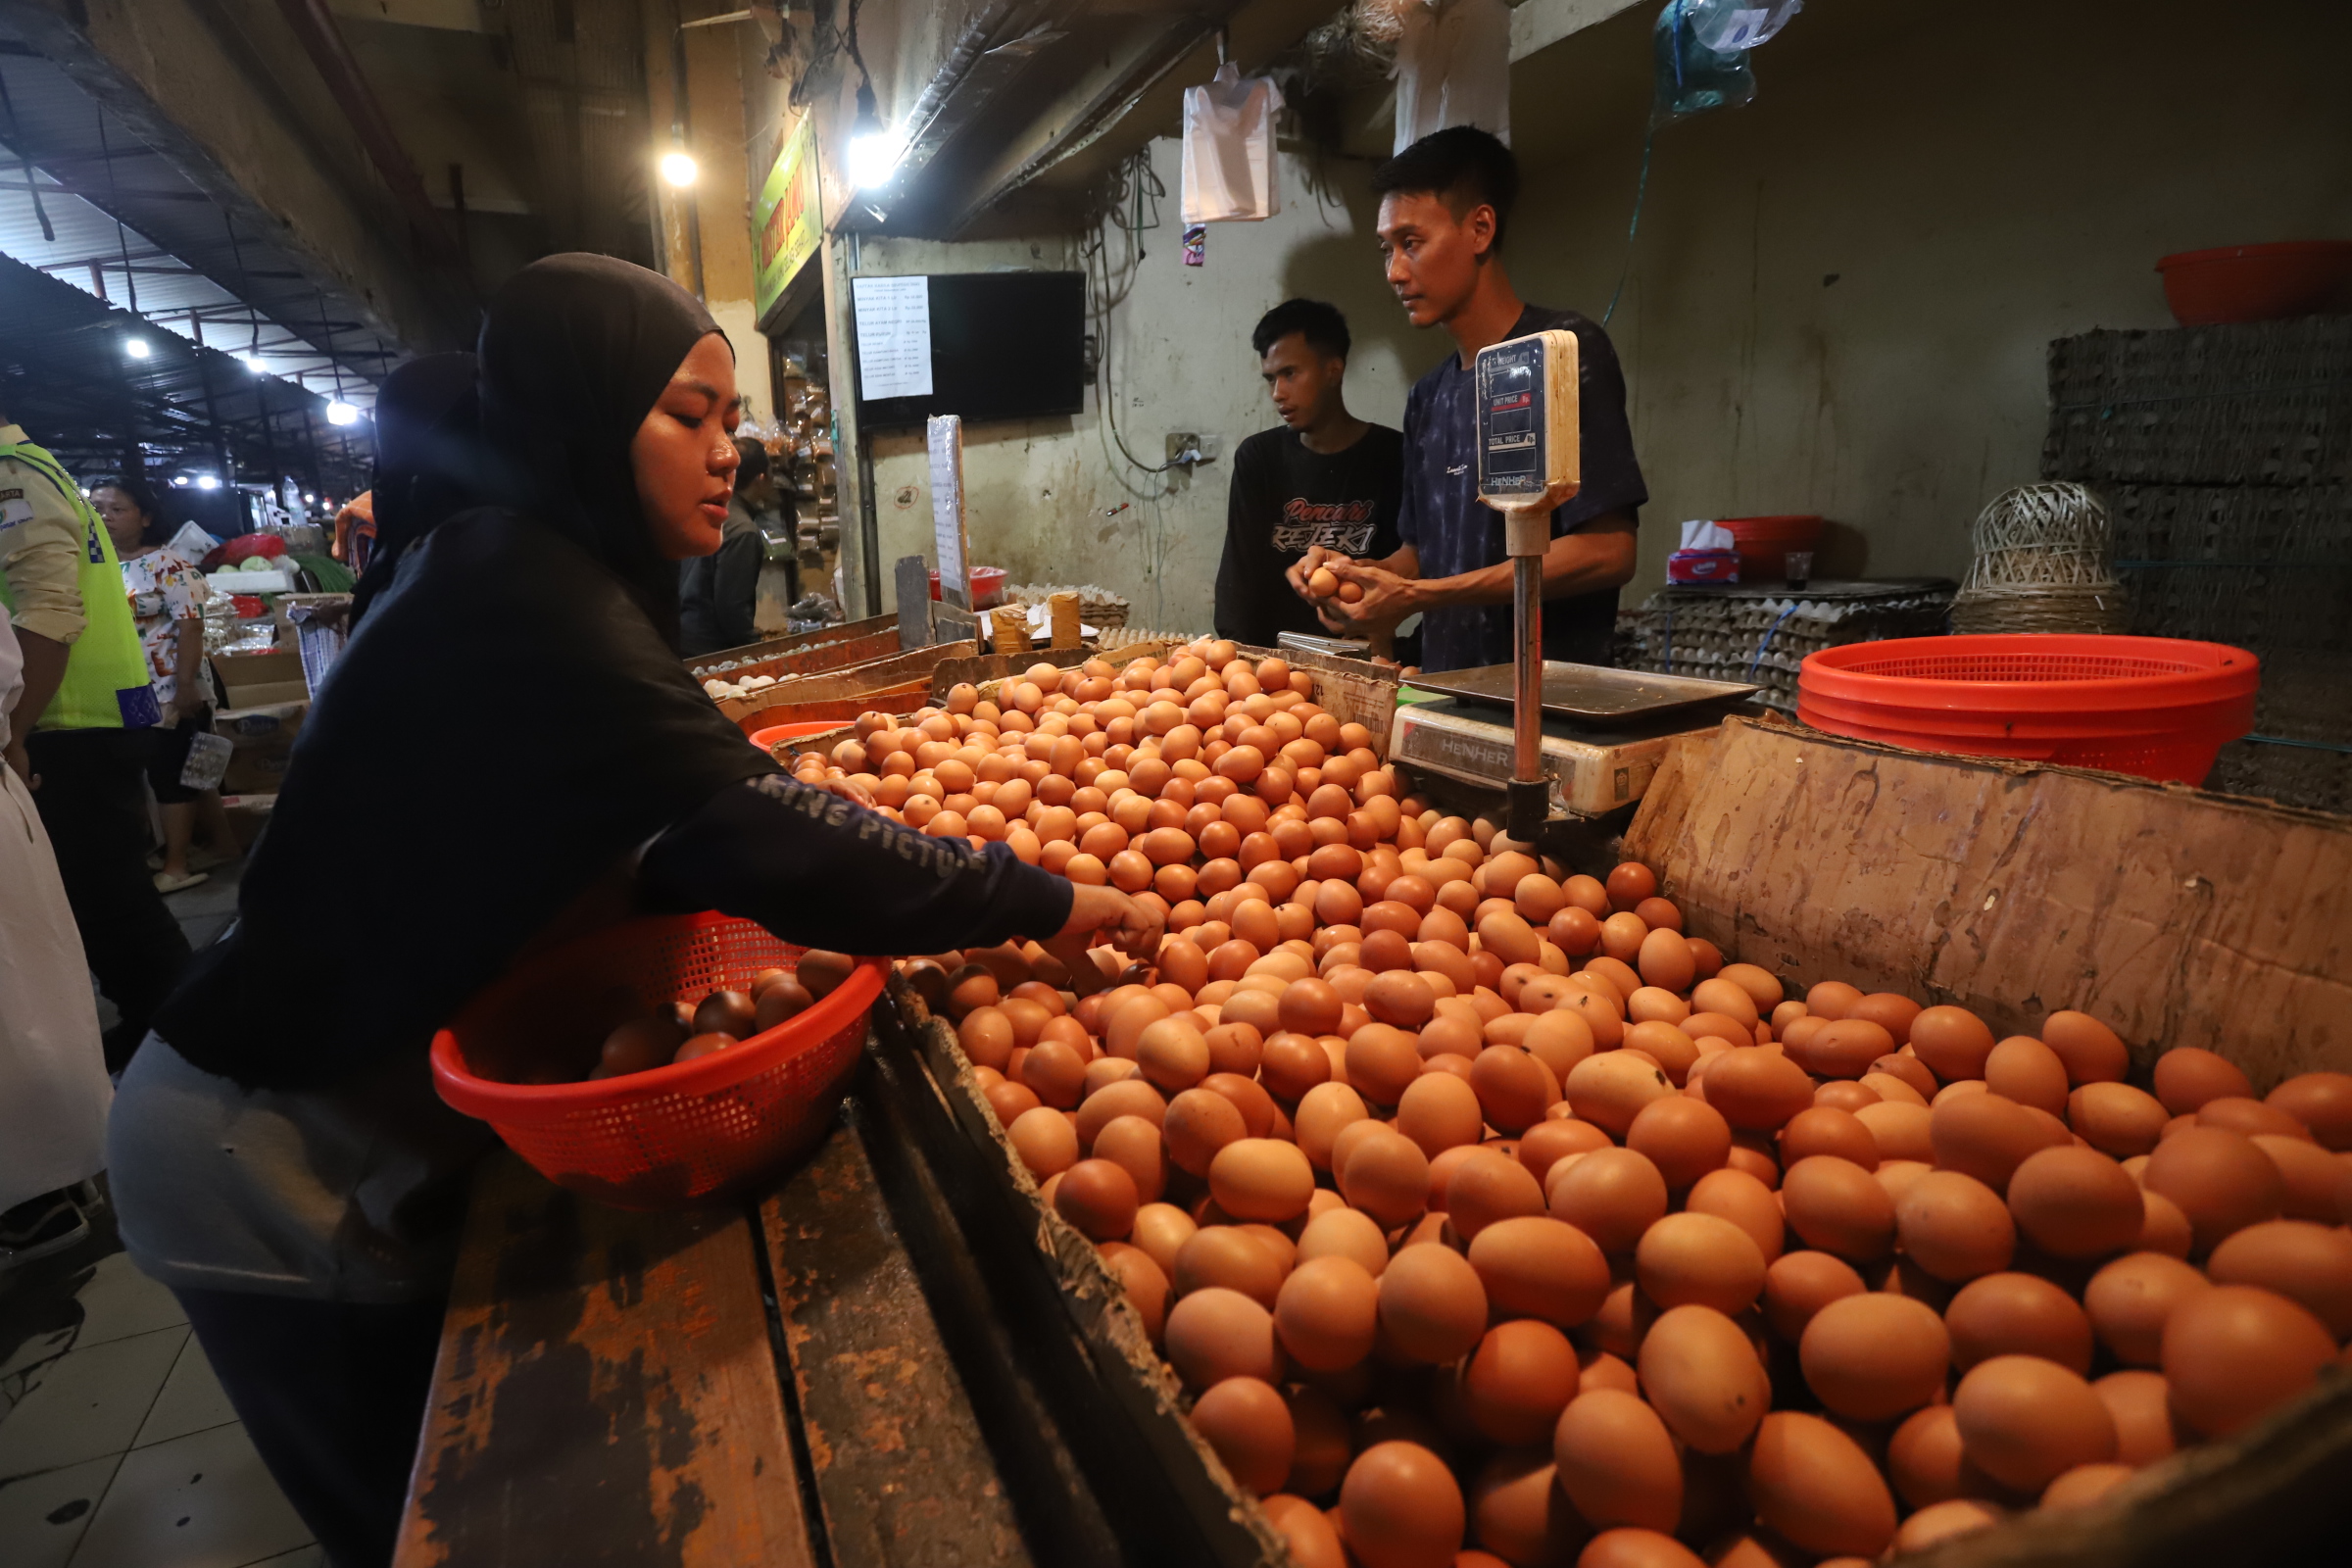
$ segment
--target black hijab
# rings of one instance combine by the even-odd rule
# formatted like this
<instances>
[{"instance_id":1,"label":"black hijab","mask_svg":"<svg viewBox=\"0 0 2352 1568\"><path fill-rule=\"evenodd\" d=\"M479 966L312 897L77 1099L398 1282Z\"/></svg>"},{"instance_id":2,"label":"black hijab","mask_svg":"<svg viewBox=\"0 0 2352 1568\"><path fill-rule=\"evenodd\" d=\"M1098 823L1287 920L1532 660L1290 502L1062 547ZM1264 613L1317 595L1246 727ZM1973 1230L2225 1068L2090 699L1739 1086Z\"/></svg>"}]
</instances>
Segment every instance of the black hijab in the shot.
<instances>
[{"instance_id":1,"label":"black hijab","mask_svg":"<svg viewBox=\"0 0 2352 1568\"><path fill-rule=\"evenodd\" d=\"M485 440L500 464L490 487L496 499L529 508L614 572L672 645L677 641L677 564L661 556L640 514L629 459L630 440L688 352L705 336L722 332L702 303L664 276L613 258L578 253L551 257L526 268L497 292L480 336L480 418Z\"/></svg>"},{"instance_id":2,"label":"black hijab","mask_svg":"<svg viewBox=\"0 0 2352 1568\"><path fill-rule=\"evenodd\" d=\"M355 629L372 602L391 582L402 555L446 517L471 503L481 480L476 413L477 356L466 351L422 356L396 368L379 387L373 415L376 462L371 493L376 535L373 552L355 588L350 623Z\"/></svg>"},{"instance_id":3,"label":"black hijab","mask_svg":"<svg viewBox=\"0 0 2352 1568\"><path fill-rule=\"evenodd\" d=\"M157 1017L157 1031L194 1064L254 1087L318 1089L350 1085L406 1052L419 1061L433 1032L643 846L732 783L775 770L688 675L675 651L675 568L656 549L638 504L627 444L687 352L713 325L700 306L664 277L604 257L563 256L526 268L495 297L480 341L481 422L499 504L452 515L413 545L302 723L270 823L249 858L232 934L201 956Z\"/></svg>"}]
</instances>

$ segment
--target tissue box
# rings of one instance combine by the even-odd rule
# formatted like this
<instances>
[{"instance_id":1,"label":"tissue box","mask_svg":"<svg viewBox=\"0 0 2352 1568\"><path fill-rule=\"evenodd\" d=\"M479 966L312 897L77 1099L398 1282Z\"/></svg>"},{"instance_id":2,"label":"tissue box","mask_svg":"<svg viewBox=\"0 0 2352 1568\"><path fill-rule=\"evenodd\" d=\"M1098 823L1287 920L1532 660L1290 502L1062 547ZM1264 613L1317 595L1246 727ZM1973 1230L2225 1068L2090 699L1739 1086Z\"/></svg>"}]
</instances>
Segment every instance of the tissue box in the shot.
<instances>
[{"instance_id":1,"label":"tissue box","mask_svg":"<svg viewBox=\"0 0 2352 1568\"><path fill-rule=\"evenodd\" d=\"M1736 549L1690 549L1673 552L1668 561L1668 580L1675 584L1732 584L1740 581L1740 558Z\"/></svg>"}]
</instances>

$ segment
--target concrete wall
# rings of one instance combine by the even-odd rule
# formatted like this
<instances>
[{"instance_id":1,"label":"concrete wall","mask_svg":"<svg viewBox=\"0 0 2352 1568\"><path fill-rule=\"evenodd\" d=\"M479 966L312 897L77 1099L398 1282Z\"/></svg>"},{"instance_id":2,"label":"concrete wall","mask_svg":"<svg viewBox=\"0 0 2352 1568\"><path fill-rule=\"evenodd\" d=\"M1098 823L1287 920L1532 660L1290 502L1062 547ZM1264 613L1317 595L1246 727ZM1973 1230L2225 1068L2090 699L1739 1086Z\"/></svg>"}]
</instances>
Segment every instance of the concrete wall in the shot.
<instances>
[{"instance_id":1,"label":"concrete wall","mask_svg":"<svg viewBox=\"0 0 2352 1568\"><path fill-rule=\"evenodd\" d=\"M1972 518L2001 489L2038 477L2048 340L2097 327L2169 327L2155 259L2172 251L2270 239L2352 235L2352 101L2337 64L2352 51L2352 7L2308 0L2253 9L2178 0L2056 5L2001 0L1931 8L1863 0L1816 0L1757 56L1754 103L1664 128L1657 136L1641 234L1611 331L1625 363L1636 444L1651 489L1631 603L1660 584L1679 518L1810 511L1833 519L1816 574L1964 574ZM1381 279L1362 163L1284 161L1286 211L1270 223L1212 225L1205 269L1180 266L1176 143L1152 148L1168 195L1128 283L1126 239L1115 233L1107 373L1075 418L967 429L966 477L975 557L1027 580L1097 581L1130 596L1139 625L1206 627L1230 464L1188 476L1146 476L1122 460L1100 415L1103 387L1116 387L1119 430L1138 459L1158 464L1173 429L1239 438L1273 423L1246 339L1258 313L1293 293L1332 299L1348 312L1359 344L1348 384L1358 414L1396 423L1409 382L1446 352L1443 336L1409 329ZM1508 261L1523 296L1601 316L1621 271L1650 93L1648 4L1539 48L1513 69L1513 136L1528 175ZM881 561L929 550L928 497L919 432L876 437ZM1081 265L1069 240L967 245L865 240L858 269L868 273Z\"/></svg>"},{"instance_id":2,"label":"concrete wall","mask_svg":"<svg viewBox=\"0 0 2352 1568\"><path fill-rule=\"evenodd\" d=\"M2178 250L2279 239L2352 236L2352 100L2339 66L2352 42L2352 8L2323 0L2246 7L2179 0L2053 5L2023 0L1901 7L1877 0L1815 0L1755 56L1755 102L1667 127L1657 135L1638 248L1611 331L1628 368L1634 433L1652 495L1633 598L1661 582L1677 518L1809 511L1834 519L1825 572L1963 575L1971 520L2003 488L2036 479L2046 417L2046 343L2090 328L2170 327L2155 260ZM1530 175L1510 263L1524 295L1600 315L1623 266L1648 92L1648 31L1656 7L1646 5L1524 60L1513 72L1515 140Z\"/></svg>"},{"instance_id":3,"label":"concrete wall","mask_svg":"<svg viewBox=\"0 0 2352 1568\"><path fill-rule=\"evenodd\" d=\"M967 520L976 562L1005 566L1017 581L1096 582L1129 597L1135 625L1206 630L1223 533L1231 451L1243 436L1276 424L1248 336L1263 311L1297 293L1332 300L1348 314L1357 343L1348 377L1350 405L1361 416L1391 424L1400 421L1406 384L1444 349L1434 337L1412 333L1381 279L1362 163L1335 162L1322 170L1286 153L1282 170L1283 213L1263 223L1211 224L1203 268L1181 264L1177 143L1153 142L1153 166L1167 189L1158 226L1142 234L1140 260L1125 234L1110 231L1107 252L1113 307L1102 311L1103 269L1098 261L1089 292L1097 337L1107 335L1108 358L1080 414L1066 418L966 426ZM866 275L1014 268L1082 270L1077 242L1059 237L962 244L865 239L857 268ZM874 435L881 561L931 551L926 463L920 430ZM1143 465L1163 463L1167 433L1186 430L1220 437L1224 456L1194 473L1147 474L1123 458L1102 414L1104 395L1115 397L1116 430Z\"/></svg>"}]
</instances>

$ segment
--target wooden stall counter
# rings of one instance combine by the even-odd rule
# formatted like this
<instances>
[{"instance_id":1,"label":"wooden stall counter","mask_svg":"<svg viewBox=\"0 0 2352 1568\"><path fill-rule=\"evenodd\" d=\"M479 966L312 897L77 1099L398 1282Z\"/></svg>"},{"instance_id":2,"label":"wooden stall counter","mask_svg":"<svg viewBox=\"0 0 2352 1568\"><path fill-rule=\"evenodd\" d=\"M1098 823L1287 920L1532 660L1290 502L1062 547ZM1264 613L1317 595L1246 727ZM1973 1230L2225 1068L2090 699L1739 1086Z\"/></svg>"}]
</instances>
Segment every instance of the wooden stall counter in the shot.
<instances>
[{"instance_id":1,"label":"wooden stall counter","mask_svg":"<svg viewBox=\"0 0 2352 1568\"><path fill-rule=\"evenodd\" d=\"M887 1206L854 1103L813 1157L753 1205L688 1212L628 1214L560 1190L503 1151L477 1179L396 1562L399 1568L572 1568L598 1563L713 1568L761 1565L1028 1564L1032 1559L1005 1486Z\"/></svg>"}]
</instances>

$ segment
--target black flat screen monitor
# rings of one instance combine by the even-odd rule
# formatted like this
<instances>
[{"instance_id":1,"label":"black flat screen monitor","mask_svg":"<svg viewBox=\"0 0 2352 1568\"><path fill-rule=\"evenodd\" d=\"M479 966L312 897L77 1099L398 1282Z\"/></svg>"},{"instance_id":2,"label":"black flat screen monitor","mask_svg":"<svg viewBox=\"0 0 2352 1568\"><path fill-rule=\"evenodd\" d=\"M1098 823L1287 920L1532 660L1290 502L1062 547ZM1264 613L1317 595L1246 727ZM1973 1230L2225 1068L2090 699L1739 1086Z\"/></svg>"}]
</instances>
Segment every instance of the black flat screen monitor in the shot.
<instances>
[{"instance_id":1,"label":"black flat screen monitor","mask_svg":"<svg viewBox=\"0 0 2352 1568\"><path fill-rule=\"evenodd\" d=\"M1008 271L936 274L926 277L933 389L930 395L860 400L860 418L869 427L920 426L930 416L957 414L968 423L1073 415L1082 411L1085 376L1085 275L1076 271Z\"/></svg>"}]
</instances>

